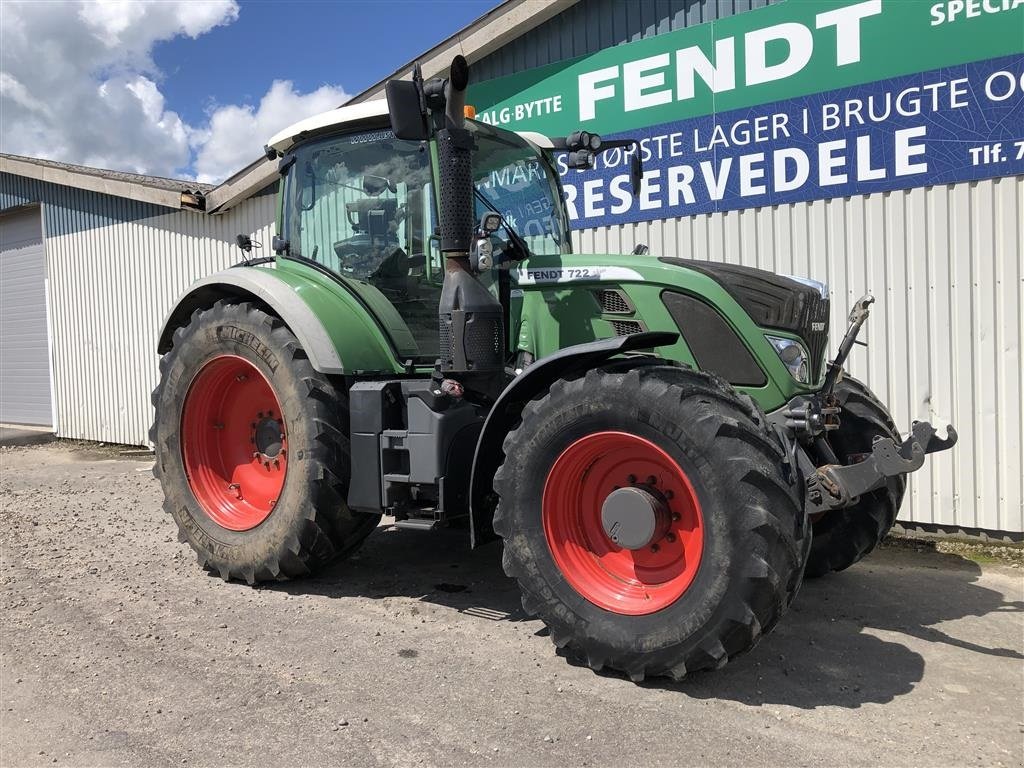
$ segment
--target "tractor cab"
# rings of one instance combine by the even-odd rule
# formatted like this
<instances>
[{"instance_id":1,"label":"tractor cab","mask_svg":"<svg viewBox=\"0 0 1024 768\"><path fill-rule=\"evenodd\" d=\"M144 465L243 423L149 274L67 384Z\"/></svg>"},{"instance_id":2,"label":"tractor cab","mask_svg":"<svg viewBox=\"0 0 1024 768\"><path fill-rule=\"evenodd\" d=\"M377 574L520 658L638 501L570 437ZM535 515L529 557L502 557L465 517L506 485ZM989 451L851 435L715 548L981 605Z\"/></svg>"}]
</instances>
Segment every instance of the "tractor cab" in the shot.
<instances>
[{"instance_id":1,"label":"tractor cab","mask_svg":"<svg viewBox=\"0 0 1024 768\"><path fill-rule=\"evenodd\" d=\"M437 308L444 280L444 264L440 248L437 157L429 141L396 138L388 126L387 102L383 100L353 107L343 107L287 128L272 139L267 150L281 156L282 185L279 238L275 241L278 254L315 263L344 281L376 307L391 306L399 321L388 324L399 354L428 365L435 361L439 342ZM476 146L473 157L474 209L477 221L490 211L501 214L502 226L488 234L488 255L496 264L529 255L553 255L570 252L569 230L557 174L544 153L531 141L515 133L466 120Z\"/></svg>"}]
</instances>

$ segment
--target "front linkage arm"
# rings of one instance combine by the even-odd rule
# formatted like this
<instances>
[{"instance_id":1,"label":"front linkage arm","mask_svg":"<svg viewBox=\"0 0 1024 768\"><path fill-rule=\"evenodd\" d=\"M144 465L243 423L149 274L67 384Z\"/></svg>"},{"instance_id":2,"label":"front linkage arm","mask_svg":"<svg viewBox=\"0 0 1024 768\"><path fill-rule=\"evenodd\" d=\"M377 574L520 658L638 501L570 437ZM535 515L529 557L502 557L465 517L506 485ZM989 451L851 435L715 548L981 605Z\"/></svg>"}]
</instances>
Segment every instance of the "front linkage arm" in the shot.
<instances>
[{"instance_id":1,"label":"front linkage arm","mask_svg":"<svg viewBox=\"0 0 1024 768\"><path fill-rule=\"evenodd\" d=\"M909 437L898 445L890 438L876 437L870 454L862 461L849 465L829 464L815 469L804 453L800 455L807 464L803 469L806 479L806 510L809 515L855 504L860 495L884 486L888 477L914 472L923 465L925 455L951 448L958 441L957 431L948 424L946 438L940 438L930 423L914 421Z\"/></svg>"},{"instance_id":2,"label":"front linkage arm","mask_svg":"<svg viewBox=\"0 0 1024 768\"><path fill-rule=\"evenodd\" d=\"M828 370L821 390L814 395L796 397L773 418L781 433L790 437L785 441L791 445L789 465L796 463L805 479L806 513L812 514L848 507L856 503L861 495L883 486L889 477L911 473L923 466L925 454L950 449L957 441L957 432L948 425L946 438L939 438L929 422L914 422L907 438L899 443L891 438L876 436L871 451L862 460L850 465L841 465L824 436L829 432L839 428L842 410L833 392L842 375L844 365L870 312L870 307L875 301L871 294L866 294L855 303L849 315L849 327ZM817 467L806 451L797 449L800 444L807 446L813 445L823 463Z\"/></svg>"}]
</instances>

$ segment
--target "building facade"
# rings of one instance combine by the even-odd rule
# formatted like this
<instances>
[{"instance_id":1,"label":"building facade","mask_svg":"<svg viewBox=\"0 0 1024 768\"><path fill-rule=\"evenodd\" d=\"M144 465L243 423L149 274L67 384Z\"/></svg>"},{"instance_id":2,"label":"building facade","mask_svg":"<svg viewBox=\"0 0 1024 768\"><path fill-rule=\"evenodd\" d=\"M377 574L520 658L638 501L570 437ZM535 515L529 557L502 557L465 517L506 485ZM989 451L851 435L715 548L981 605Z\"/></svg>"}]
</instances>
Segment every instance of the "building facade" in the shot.
<instances>
[{"instance_id":1,"label":"building facade","mask_svg":"<svg viewBox=\"0 0 1024 768\"><path fill-rule=\"evenodd\" d=\"M615 213L614 167L583 176L562 176L576 212L573 246L580 252L627 252L644 243L653 254L719 260L819 279L831 285L833 344L842 335L848 306L869 290L877 299L864 336L868 348L855 350L848 366L887 402L902 429L914 419L953 422L962 436L956 450L935 456L912 478L901 521L1018 536L1024 531L1024 425L1021 341L1024 333L1024 166L1009 148L1024 137L1024 37L1006 33L1024 29L1024 6L995 2L998 13L957 17L947 4L896 3L891 0L767 3L756 0L511 0L418 57L426 76L442 73L455 52L468 56L475 84L469 96L485 120L561 135L594 117L594 130L672 145L674 133L706 139L672 158L646 157L648 208ZM206 212L173 205L27 178L6 166L0 184L2 214L0 232L24 231L25 206L38 206L45 262L54 427L63 436L145 445L157 368L151 344L171 302L191 280L239 260L233 237L240 232L269 245L274 219L273 197L263 195L277 168L259 160L215 189L200 189ZM919 109L917 114L883 116L862 132L851 122L798 143L733 133L741 111L751 133L773 129L772 116L845 105L874 95L877 118L882 98L916 86L925 98L967 101L950 83L963 81L995 88L988 108ZM777 178L772 152L793 160L797 148L811 158L812 182L760 192ZM807 38L814 47L802 69L752 90L751 50L760 51L762 70L780 75ZM696 162L700 148L713 158L710 175ZM355 99L382 98L383 81ZM963 138L955 163L941 152ZM627 68L638 89L626 104ZM936 157L935 173L911 173ZM794 37L763 32L783 23ZM922 123L937 141L929 145L917 132ZM857 68L871 54L880 60L865 72ZM576 88L589 76L586 105ZM733 177L721 176L726 157L733 163ZM950 44L938 45L927 35L949 35ZM859 143L861 132L875 141L873 151ZM536 105L516 120L515 105ZM731 72L722 62L731 51L736 57ZM557 114L550 111L557 96L565 103ZM812 57L830 53L828 68ZM885 20L884 34L866 25ZM903 145L883 147L899 133ZM408 77L413 61L393 76ZM821 16L846 7L847 16ZM724 178L717 198L709 189ZM714 147L716 124L724 133Z\"/></svg>"}]
</instances>

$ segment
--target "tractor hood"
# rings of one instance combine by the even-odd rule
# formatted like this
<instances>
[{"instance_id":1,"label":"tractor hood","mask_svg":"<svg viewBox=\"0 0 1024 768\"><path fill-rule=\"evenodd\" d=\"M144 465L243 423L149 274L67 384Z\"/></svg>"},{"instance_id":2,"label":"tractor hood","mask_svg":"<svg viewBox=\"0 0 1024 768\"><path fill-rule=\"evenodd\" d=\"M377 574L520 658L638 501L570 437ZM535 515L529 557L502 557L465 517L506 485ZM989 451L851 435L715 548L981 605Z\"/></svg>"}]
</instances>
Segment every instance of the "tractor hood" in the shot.
<instances>
[{"instance_id":1,"label":"tractor hood","mask_svg":"<svg viewBox=\"0 0 1024 768\"><path fill-rule=\"evenodd\" d=\"M828 343L830 305L827 285L810 279L779 275L763 270L732 264L662 257L659 262L696 271L713 279L736 300L758 326L786 331L799 336L807 346L814 370L820 370Z\"/></svg>"},{"instance_id":2,"label":"tractor hood","mask_svg":"<svg viewBox=\"0 0 1024 768\"><path fill-rule=\"evenodd\" d=\"M636 254L557 254L532 256L512 272L514 287L529 290L574 289L574 293L591 294L602 308L602 319L611 323L616 334L653 330L695 330L683 334L692 354L702 348L719 363L713 366L708 359L696 361L700 367L715 371L731 382L756 388L766 385L760 368L739 345L737 334L744 339L747 349L761 360L766 371L781 393L804 391L817 384L823 374L828 341L829 305L827 287L816 281L731 264ZM801 385L792 379L779 362L778 351L771 346L772 331L779 331L777 338L799 338L805 350L811 379ZM582 317L592 305L582 300L573 311ZM567 293L558 294L566 310ZM538 345L549 353L553 343ZM729 332L722 324L722 318L735 330ZM670 357L676 350L662 350ZM777 405L772 397L765 402Z\"/></svg>"}]
</instances>

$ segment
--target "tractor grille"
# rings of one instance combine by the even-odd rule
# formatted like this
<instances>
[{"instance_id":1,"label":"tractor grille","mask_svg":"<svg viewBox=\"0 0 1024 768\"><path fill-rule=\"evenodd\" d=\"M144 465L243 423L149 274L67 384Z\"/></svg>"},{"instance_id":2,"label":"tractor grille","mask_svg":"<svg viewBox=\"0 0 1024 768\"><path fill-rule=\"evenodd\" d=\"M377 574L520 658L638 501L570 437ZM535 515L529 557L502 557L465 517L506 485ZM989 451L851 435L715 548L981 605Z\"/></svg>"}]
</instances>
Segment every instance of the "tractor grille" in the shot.
<instances>
[{"instance_id":1,"label":"tractor grille","mask_svg":"<svg viewBox=\"0 0 1024 768\"><path fill-rule=\"evenodd\" d=\"M611 323L617 336L624 336L643 332L644 328L640 322L631 320L612 320Z\"/></svg>"},{"instance_id":2,"label":"tractor grille","mask_svg":"<svg viewBox=\"0 0 1024 768\"><path fill-rule=\"evenodd\" d=\"M633 314L634 308L629 300L622 291L615 289L604 289L593 292L600 306L603 314Z\"/></svg>"},{"instance_id":3,"label":"tractor grille","mask_svg":"<svg viewBox=\"0 0 1024 768\"><path fill-rule=\"evenodd\" d=\"M810 358L812 377L823 375L824 362L829 340L828 330L829 326L830 306L829 299L814 295L807 295L800 313L798 333L807 345Z\"/></svg>"}]
</instances>

